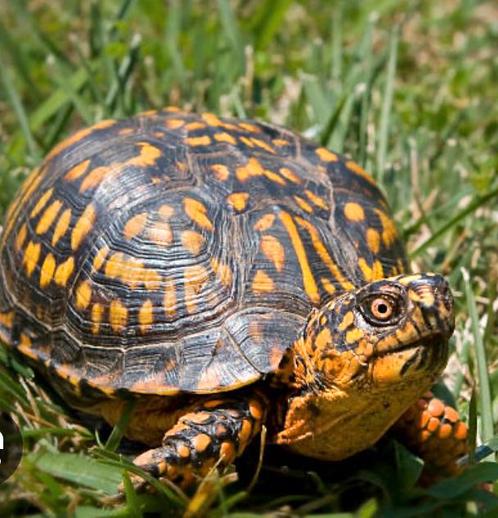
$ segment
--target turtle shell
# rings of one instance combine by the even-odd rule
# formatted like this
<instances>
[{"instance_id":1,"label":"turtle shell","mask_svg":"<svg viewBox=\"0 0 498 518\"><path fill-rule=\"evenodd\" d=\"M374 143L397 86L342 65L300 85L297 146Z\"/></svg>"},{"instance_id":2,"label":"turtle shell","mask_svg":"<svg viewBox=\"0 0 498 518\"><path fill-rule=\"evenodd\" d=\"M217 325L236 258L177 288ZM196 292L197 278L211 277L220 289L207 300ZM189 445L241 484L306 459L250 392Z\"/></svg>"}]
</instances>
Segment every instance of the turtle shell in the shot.
<instances>
[{"instance_id":1,"label":"turtle shell","mask_svg":"<svg viewBox=\"0 0 498 518\"><path fill-rule=\"evenodd\" d=\"M254 382L277 367L285 350L293 343L309 312L344 291L370 281L400 273L404 266L404 253L386 203L371 177L357 164L284 129L263 123L220 118L211 114L198 115L167 109L119 121L107 120L76 133L55 147L40 167L29 176L8 212L0 250L0 338L36 363L42 364L75 386L84 382L109 394L119 390L140 394L206 393L232 389Z\"/></svg>"}]
</instances>

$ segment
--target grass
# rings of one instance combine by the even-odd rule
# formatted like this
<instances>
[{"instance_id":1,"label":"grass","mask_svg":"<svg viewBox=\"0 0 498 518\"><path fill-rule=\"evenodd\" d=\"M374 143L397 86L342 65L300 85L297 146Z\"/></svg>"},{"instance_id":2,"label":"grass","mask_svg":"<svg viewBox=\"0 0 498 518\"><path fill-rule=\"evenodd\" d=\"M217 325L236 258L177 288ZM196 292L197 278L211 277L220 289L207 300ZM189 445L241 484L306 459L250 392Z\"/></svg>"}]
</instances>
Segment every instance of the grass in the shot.
<instances>
[{"instance_id":1,"label":"grass","mask_svg":"<svg viewBox=\"0 0 498 518\"><path fill-rule=\"evenodd\" d=\"M407 242L413 269L443 272L449 279L457 298L457 327L445 380L479 443L489 441L490 449L477 449L476 458L488 455L487 462L474 465L463 475L425 490L416 486L421 462L390 439L354 461L332 466L289 457L287 467L282 467L277 452L267 447L258 483L249 491L259 455L257 446L239 463L240 481L232 485L233 474L211 478L191 500L173 487L156 485L158 494L136 494L125 477L126 499L118 504L112 497L129 459L118 446L121 435L81 421L49 393L29 369L2 351L0 377L0 406L14 413L22 427L27 451L20 469L0 490L1 516L125 517L156 513L166 516L189 514L246 518L263 514L322 516L417 516L492 515L498 511L498 498L475 484L498 479L493 437L498 419L498 154L498 106L496 102L498 10L493 2L468 0L418 1L369 0L344 2L272 0L241 2L228 1L132 0L7 2L0 0L0 213L4 212L22 180L52 146L71 131L107 117L120 117L167 104L281 123L354 158L373 173L385 191Z\"/></svg>"}]
</instances>

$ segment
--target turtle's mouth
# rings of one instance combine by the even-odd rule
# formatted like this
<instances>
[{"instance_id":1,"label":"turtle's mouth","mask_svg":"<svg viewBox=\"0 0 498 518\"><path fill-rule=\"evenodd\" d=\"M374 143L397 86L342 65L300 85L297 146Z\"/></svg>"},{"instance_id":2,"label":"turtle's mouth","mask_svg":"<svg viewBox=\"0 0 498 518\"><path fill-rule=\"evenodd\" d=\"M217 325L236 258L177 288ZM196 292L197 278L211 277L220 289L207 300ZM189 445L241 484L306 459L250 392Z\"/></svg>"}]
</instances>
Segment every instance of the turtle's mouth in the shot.
<instances>
[{"instance_id":1,"label":"turtle's mouth","mask_svg":"<svg viewBox=\"0 0 498 518\"><path fill-rule=\"evenodd\" d=\"M384 357L388 355L405 352L410 350L423 349L430 350L436 348L438 348L442 345L447 343L447 339L442 333L438 333L428 337L424 337L414 342L409 342L405 344L400 344L392 348L380 350L375 351L373 355L376 358Z\"/></svg>"}]
</instances>

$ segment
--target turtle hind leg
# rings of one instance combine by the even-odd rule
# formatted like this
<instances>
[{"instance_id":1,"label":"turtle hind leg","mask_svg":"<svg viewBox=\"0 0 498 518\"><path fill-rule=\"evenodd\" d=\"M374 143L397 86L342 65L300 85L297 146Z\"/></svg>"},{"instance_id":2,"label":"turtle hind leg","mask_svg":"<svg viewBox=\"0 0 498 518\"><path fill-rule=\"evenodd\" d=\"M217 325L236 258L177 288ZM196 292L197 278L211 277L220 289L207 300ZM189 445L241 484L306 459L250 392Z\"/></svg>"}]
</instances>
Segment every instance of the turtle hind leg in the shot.
<instances>
[{"instance_id":1,"label":"turtle hind leg","mask_svg":"<svg viewBox=\"0 0 498 518\"><path fill-rule=\"evenodd\" d=\"M423 459L425 463L421 481L425 485L445 476L449 476L459 473L462 469L458 462L459 458L468 453L468 428L454 408L434 396L432 392L427 392L411 407L407 411L394 426L393 430L397 438L411 450Z\"/></svg>"},{"instance_id":2,"label":"turtle hind leg","mask_svg":"<svg viewBox=\"0 0 498 518\"><path fill-rule=\"evenodd\" d=\"M266 402L258 394L247 394L240 397L224 396L208 399L180 417L175 425L164 435L161 447L146 451L135 459L134 463L155 477L164 477L184 487L192 486L197 478L205 476L214 466L222 468L233 462L236 457L242 454L249 443L260 430L265 417Z\"/></svg>"}]
</instances>

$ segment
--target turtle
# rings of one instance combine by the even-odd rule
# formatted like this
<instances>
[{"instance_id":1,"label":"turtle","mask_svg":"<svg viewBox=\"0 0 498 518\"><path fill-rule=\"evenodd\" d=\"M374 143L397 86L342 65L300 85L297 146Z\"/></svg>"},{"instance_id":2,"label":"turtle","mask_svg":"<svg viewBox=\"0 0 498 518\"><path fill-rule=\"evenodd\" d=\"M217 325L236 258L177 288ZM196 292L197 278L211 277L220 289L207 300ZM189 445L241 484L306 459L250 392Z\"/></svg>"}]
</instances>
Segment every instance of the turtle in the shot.
<instances>
[{"instance_id":1,"label":"turtle","mask_svg":"<svg viewBox=\"0 0 498 518\"><path fill-rule=\"evenodd\" d=\"M7 212L0 247L0 339L44 376L68 405L116 425L131 400L133 406L124 435L146 446L133 462L148 473L189 487L213 469L221 470L236 460L265 426L267 441L294 453L330 462L344 459L370 447L389 431L419 455L434 473L451 474L461 469L458 460L467 450L467 427L454 408L430 392L448 361L448 341L454 329L454 307L450 286L439 273L410 273L404 246L387 202L371 175L354 161L277 125L166 108L118 120L104 120L61 141L28 177Z\"/></svg>"}]
</instances>

